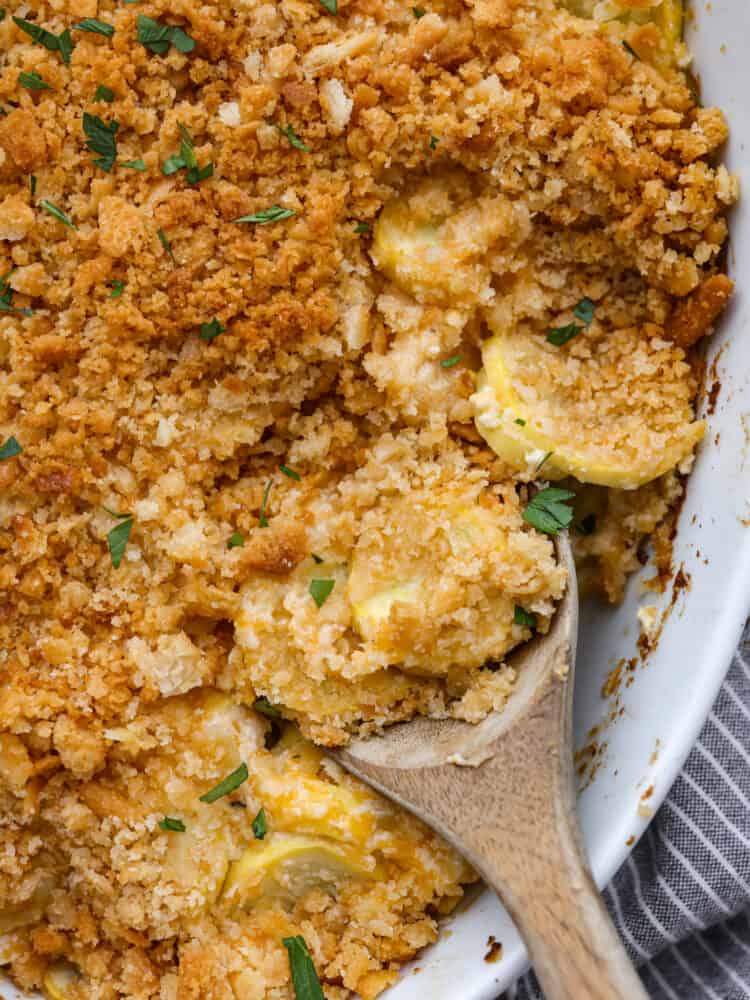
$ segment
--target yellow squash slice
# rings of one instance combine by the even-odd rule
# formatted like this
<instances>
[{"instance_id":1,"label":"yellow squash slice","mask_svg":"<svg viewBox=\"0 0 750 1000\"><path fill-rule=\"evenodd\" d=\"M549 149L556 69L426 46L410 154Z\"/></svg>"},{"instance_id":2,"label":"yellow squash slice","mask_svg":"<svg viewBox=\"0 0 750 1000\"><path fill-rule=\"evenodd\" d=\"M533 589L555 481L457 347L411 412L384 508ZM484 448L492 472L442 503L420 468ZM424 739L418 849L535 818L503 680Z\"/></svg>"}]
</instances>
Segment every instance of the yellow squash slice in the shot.
<instances>
[{"instance_id":1,"label":"yellow squash slice","mask_svg":"<svg viewBox=\"0 0 750 1000\"><path fill-rule=\"evenodd\" d=\"M45 973L43 980L43 990L47 1000L71 1000L73 993L73 988L81 977L76 967L66 962L59 962L49 967Z\"/></svg>"},{"instance_id":2,"label":"yellow squash slice","mask_svg":"<svg viewBox=\"0 0 750 1000\"><path fill-rule=\"evenodd\" d=\"M625 28L628 43L640 57L656 62L674 63L683 32L684 12L684 0L562 0L565 6L579 16L596 20L609 26L620 25ZM659 31L656 39L650 37L648 28L651 24Z\"/></svg>"},{"instance_id":3,"label":"yellow squash slice","mask_svg":"<svg viewBox=\"0 0 750 1000\"><path fill-rule=\"evenodd\" d=\"M494 451L516 471L551 480L573 475L578 481L623 489L634 489L658 477L687 460L704 434L704 423L692 420L689 372L680 351L664 341L651 343L633 331L617 331L579 356L572 356L568 347L554 347L539 333L524 332L504 333L484 342L483 367L473 399L477 429Z\"/></svg>"},{"instance_id":4,"label":"yellow squash slice","mask_svg":"<svg viewBox=\"0 0 750 1000\"><path fill-rule=\"evenodd\" d=\"M278 900L292 905L314 887L333 887L338 883L354 879L372 879L379 874L376 864L360 851L346 845L317 837L280 833L274 833L250 846L229 870L222 894L223 901L231 906L251 907L262 898Z\"/></svg>"}]
</instances>

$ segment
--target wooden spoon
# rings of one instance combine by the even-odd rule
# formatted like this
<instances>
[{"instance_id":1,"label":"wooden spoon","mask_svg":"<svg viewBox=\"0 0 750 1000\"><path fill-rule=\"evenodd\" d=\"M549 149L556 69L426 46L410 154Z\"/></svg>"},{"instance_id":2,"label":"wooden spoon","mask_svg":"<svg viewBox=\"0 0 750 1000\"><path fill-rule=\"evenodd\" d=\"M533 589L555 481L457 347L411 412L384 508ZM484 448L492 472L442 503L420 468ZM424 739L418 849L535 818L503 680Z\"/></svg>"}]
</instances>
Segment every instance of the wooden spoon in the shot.
<instances>
[{"instance_id":1,"label":"wooden spoon","mask_svg":"<svg viewBox=\"0 0 750 1000\"><path fill-rule=\"evenodd\" d=\"M644 1000L648 997L626 954L590 874L576 817L572 741L572 700L578 616L578 602L575 569L567 536L557 537L557 554L569 573L567 592L555 615L550 631L520 648L510 660L519 672L515 689L505 708L476 725L455 721L418 719L391 727L380 736L355 742L333 754L345 768L416 815L460 851L501 898L523 938L547 1000Z\"/></svg>"}]
</instances>

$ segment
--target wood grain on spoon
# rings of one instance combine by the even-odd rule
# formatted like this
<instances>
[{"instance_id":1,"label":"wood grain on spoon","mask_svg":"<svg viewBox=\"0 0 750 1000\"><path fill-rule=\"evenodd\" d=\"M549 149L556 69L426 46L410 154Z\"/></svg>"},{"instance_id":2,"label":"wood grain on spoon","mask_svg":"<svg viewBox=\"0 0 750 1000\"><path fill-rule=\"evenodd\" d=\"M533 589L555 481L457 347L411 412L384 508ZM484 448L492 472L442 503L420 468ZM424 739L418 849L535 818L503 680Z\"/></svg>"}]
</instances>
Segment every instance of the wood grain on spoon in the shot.
<instances>
[{"instance_id":1,"label":"wood grain on spoon","mask_svg":"<svg viewBox=\"0 0 750 1000\"><path fill-rule=\"evenodd\" d=\"M343 766L422 819L461 852L500 896L522 935L547 1000L644 1000L647 996L613 926L588 869L576 815L572 747L572 697L578 617L578 604L575 571L567 536L557 538L557 552L569 572L569 586L547 635L538 637L513 654L520 679L506 707L475 726L463 722L420 719L388 729L382 736L356 742L334 754Z\"/></svg>"}]
</instances>

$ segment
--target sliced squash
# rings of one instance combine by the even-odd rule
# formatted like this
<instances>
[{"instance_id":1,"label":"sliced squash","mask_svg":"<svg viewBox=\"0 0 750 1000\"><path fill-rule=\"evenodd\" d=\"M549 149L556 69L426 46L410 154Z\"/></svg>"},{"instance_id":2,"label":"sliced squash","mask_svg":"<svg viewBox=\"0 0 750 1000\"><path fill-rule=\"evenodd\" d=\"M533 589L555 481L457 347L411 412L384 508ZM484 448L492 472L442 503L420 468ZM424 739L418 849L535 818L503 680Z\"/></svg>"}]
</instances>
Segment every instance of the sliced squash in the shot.
<instances>
[{"instance_id":1,"label":"sliced squash","mask_svg":"<svg viewBox=\"0 0 750 1000\"><path fill-rule=\"evenodd\" d=\"M608 26L620 26L626 30L626 39L638 56L649 61L673 63L677 60L683 31L684 15L684 0L561 0L565 6L579 16L596 20ZM657 29L658 36L653 37L653 28L649 31L649 25Z\"/></svg>"},{"instance_id":2,"label":"sliced squash","mask_svg":"<svg viewBox=\"0 0 750 1000\"><path fill-rule=\"evenodd\" d=\"M73 987L81 978L79 970L72 963L58 962L48 968L43 978L43 991L48 1000L70 1000L74 996Z\"/></svg>"},{"instance_id":3,"label":"sliced squash","mask_svg":"<svg viewBox=\"0 0 750 1000\"><path fill-rule=\"evenodd\" d=\"M318 837L281 833L274 833L248 847L239 860L231 864L222 893L222 901L230 906L251 907L262 898L293 904L314 887L334 887L342 881L353 879L372 879L380 874L374 861L355 848Z\"/></svg>"},{"instance_id":4,"label":"sliced squash","mask_svg":"<svg viewBox=\"0 0 750 1000\"><path fill-rule=\"evenodd\" d=\"M476 427L493 450L517 472L552 480L571 475L582 482L633 490L686 461L705 432L704 422L692 420L690 375L681 352L668 342L650 342L633 331L617 331L573 357L568 347L554 347L539 332L506 332L492 338L483 345L483 367L474 397Z\"/></svg>"}]
</instances>

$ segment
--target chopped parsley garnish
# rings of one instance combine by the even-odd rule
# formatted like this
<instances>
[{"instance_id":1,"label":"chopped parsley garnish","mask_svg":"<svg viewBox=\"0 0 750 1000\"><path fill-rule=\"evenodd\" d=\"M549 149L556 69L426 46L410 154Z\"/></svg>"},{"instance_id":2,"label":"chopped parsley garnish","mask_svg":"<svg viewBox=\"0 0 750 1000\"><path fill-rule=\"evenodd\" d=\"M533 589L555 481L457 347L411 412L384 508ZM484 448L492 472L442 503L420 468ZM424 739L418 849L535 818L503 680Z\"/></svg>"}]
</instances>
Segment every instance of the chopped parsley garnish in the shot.
<instances>
[{"instance_id":1,"label":"chopped parsley garnish","mask_svg":"<svg viewBox=\"0 0 750 1000\"><path fill-rule=\"evenodd\" d=\"M417 20L424 16L426 12L426 10L422 8L418 7L412 7L412 11L414 16Z\"/></svg>"},{"instance_id":2,"label":"chopped parsley garnish","mask_svg":"<svg viewBox=\"0 0 750 1000\"><path fill-rule=\"evenodd\" d=\"M514 612L514 624L519 625L526 626L530 628L535 628L537 619L535 614L527 611L519 605L515 605Z\"/></svg>"},{"instance_id":3,"label":"chopped parsley garnish","mask_svg":"<svg viewBox=\"0 0 750 1000\"><path fill-rule=\"evenodd\" d=\"M238 547L244 547L244 537L239 531L235 531L230 537L227 544L228 549L232 549Z\"/></svg>"},{"instance_id":4,"label":"chopped parsley garnish","mask_svg":"<svg viewBox=\"0 0 750 1000\"><path fill-rule=\"evenodd\" d=\"M32 174L30 177L30 193L32 198L35 196L37 184L37 180L36 176Z\"/></svg>"},{"instance_id":5,"label":"chopped parsley garnish","mask_svg":"<svg viewBox=\"0 0 750 1000\"><path fill-rule=\"evenodd\" d=\"M283 938L282 942L287 951L296 1000L326 1000L309 951L305 941L301 935Z\"/></svg>"},{"instance_id":6,"label":"chopped parsley garnish","mask_svg":"<svg viewBox=\"0 0 750 1000\"><path fill-rule=\"evenodd\" d=\"M218 784L200 797L200 801L210 804L227 795L235 790L248 779L249 772L246 763L242 762L239 766Z\"/></svg>"},{"instance_id":7,"label":"chopped parsley garnish","mask_svg":"<svg viewBox=\"0 0 750 1000\"><path fill-rule=\"evenodd\" d=\"M440 365L443 369L447 369L451 368L455 366L459 363L461 359L460 355L455 355L448 358L444 359L440 361Z\"/></svg>"},{"instance_id":8,"label":"chopped parsley garnish","mask_svg":"<svg viewBox=\"0 0 750 1000\"><path fill-rule=\"evenodd\" d=\"M147 170L147 167L143 159L139 158L139 159L128 161L124 161L120 162L119 167L134 169L138 171L143 172Z\"/></svg>"},{"instance_id":9,"label":"chopped parsley garnish","mask_svg":"<svg viewBox=\"0 0 750 1000\"><path fill-rule=\"evenodd\" d=\"M161 228L157 230L158 238L168 255L172 263L177 264L172 249L171 244L163 230Z\"/></svg>"},{"instance_id":10,"label":"chopped parsley garnish","mask_svg":"<svg viewBox=\"0 0 750 1000\"><path fill-rule=\"evenodd\" d=\"M518 425L521 426L525 426L526 424L526 420L522 418L516 418L514 422Z\"/></svg>"},{"instance_id":11,"label":"chopped parsley garnish","mask_svg":"<svg viewBox=\"0 0 750 1000\"><path fill-rule=\"evenodd\" d=\"M71 230L77 230L77 226L59 209L53 204L47 200L42 200L39 204L44 210Z\"/></svg>"},{"instance_id":12,"label":"chopped parsley garnish","mask_svg":"<svg viewBox=\"0 0 750 1000\"><path fill-rule=\"evenodd\" d=\"M268 526L269 523L266 515L266 511L270 492L273 485L273 479L269 479L264 488L259 514L259 520L260 526L264 528Z\"/></svg>"},{"instance_id":13,"label":"chopped parsley garnish","mask_svg":"<svg viewBox=\"0 0 750 1000\"><path fill-rule=\"evenodd\" d=\"M264 225L290 218L296 214L295 210L275 205L267 209L245 216L240 217L234 220L235 223L242 223L246 222Z\"/></svg>"},{"instance_id":14,"label":"chopped parsley garnish","mask_svg":"<svg viewBox=\"0 0 750 1000\"><path fill-rule=\"evenodd\" d=\"M595 531L597 522L596 513L590 513L584 516L576 527L580 534L585 535L590 535Z\"/></svg>"},{"instance_id":15,"label":"chopped parsley garnish","mask_svg":"<svg viewBox=\"0 0 750 1000\"><path fill-rule=\"evenodd\" d=\"M281 465L280 470L284 475L294 480L298 481L302 480L298 472L285 465Z\"/></svg>"},{"instance_id":16,"label":"chopped parsley garnish","mask_svg":"<svg viewBox=\"0 0 750 1000\"><path fill-rule=\"evenodd\" d=\"M370 224L366 222L359 222L356 226L354 230L355 234L365 234L370 232L371 228Z\"/></svg>"},{"instance_id":17,"label":"chopped parsley garnish","mask_svg":"<svg viewBox=\"0 0 750 1000\"><path fill-rule=\"evenodd\" d=\"M312 579L309 585L309 592L318 607L321 608L328 598L333 590L335 585L335 580L331 579Z\"/></svg>"},{"instance_id":18,"label":"chopped parsley garnish","mask_svg":"<svg viewBox=\"0 0 750 1000\"><path fill-rule=\"evenodd\" d=\"M320 0L321 4L330 14L335 15L337 14L337 0Z\"/></svg>"},{"instance_id":19,"label":"chopped parsley garnish","mask_svg":"<svg viewBox=\"0 0 750 1000\"><path fill-rule=\"evenodd\" d=\"M286 128L276 125L277 130L286 137L292 147L304 152L310 152L309 148L296 133L292 125L290 123Z\"/></svg>"},{"instance_id":20,"label":"chopped parsley garnish","mask_svg":"<svg viewBox=\"0 0 750 1000\"><path fill-rule=\"evenodd\" d=\"M7 312L27 316L33 315L33 310L29 309L17 309L13 307L13 301L14 291L9 281L14 269L12 269L0 278L0 312Z\"/></svg>"},{"instance_id":21,"label":"chopped parsley garnish","mask_svg":"<svg viewBox=\"0 0 750 1000\"><path fill-rule=\"evenodd\" d=\"M214 172L214 165L211 161L202 168L199 167L194 150L194 142L187 128L179 122L178 125L181 135L180 152L169 157L162 166L162 171L165 176L170 176L185 168L188 182L194 185L212 176Z\"/></svg>"},{"instance_id":22,"label":"chopped parsley garnish","mask_svg":"<svg viewBox=\"0 0 750 1000\"><path fill-rule=\"evenodd\" d=\"M547 332L546 340L555 346L562 346L584 330L593 320L596 307L596 303L584 296L574 308L573 313L575 317L581 324L575 322L556 328L552 328Z\"/></svg>"},{"instance_id":23,"label":"chopped parsley garnish","mask_svg":"<svg viewBox=\"0 0 750 1000\"><path fill-rule=\"evenodd\" d=\"M115 136L119 128L119 123L113 120L108 125L100 117L84 112L83 117L83 130L87 137L86 146L93 152L99 154L99 158L94 160L95 165L100 167L104 172L110 172L115 164L117 153L117 144Z\"/></svg>"},{"instance_id":24,"label":"chopped parsley garnish","mask_svg":"<svg viewBox=\"0 0 750 1000\"><path fill-rule=\"evenodd\" d=\"M43 80L40 74L34 71L29 73L21 72L18 77L19 84L29 90L35 91L52 90L53 88Z\"/></svg>"},{"instance_id":25,"label":"chopped parsley garnish","mask_svg":"<svg viewBox=\"0 0 750 1000\"><path fill-rule=\"evenodd\" d=\"M121 280L114 280L112 283L112 289L111 293L109 297L112 299L116 299L122 296L125 287L125 283Z\"/></svg>"},{"instance_id":26,"label":"chopped parsley garnish","mask_svg":"<svg viewBox=\"0 0 750 1000\"><path fill-rule=\"evenodd\" d=\"M165 54L172 44L180 53L187 54L192 52L195 47L195 41L185 32L181 28L169 25L163 25L158 21L139 13L137 23L137 40L153 53L161 55Z\"/></svg>"},{"instance_id":27,"label":"chopped parsley garnish","mask_svg":"<svg viewBox=\"0 0 750 1000\"><path fill-rule=\"evenodd\" d=\"M186 832L186 827L183 821L177 818L165 817L159 821L159 826L162 830L176 832Z\"/></svg>"},{"instance_id":28,"label":"chopped parsley garnish","mask_svg":"<svg viewBox=\"0 0 750 1000\"><path fill-rule=\"evenodd\" d=\"M74 45L69 29L64 30L59 36L36 24L27 20L14 16L13 21L20 29L30 36L33 42L41 45L49 51L55 51L59 52L65 64L70 65L70 58Z\"/></svg>"},{"instance_id":29,"label":"chopped parsley garnish","mask_svg":"<svg viewBox=\"0 0 750 1000\"><path fill-rule=\"evenodd\" d=\"M73 26L73 30L88 32L110 37L115 33L115 29L113 25L104 22L95 18L84 18L77 24Z\"/></svg>"},{"instance_id":30,"label":"chopped parsley garnish","mask_svg":"<svg viewBox=\"0 0 750 1000\"><path fill-rule=\"evenodd\" d=\"M5 19L6 13L6 9L4 8L0 8L0 22L1 22Z\"/></svg>"},{"instance_id":31,"label":"chopped parsley garnish","mask_svg":"<svg viewBox=\"0 0 750 1000\"><path fill-rule=\"evenodd\" d=\"M94 96L94 101L100 101L108 103L112 103L115 98L114 92L108 87L104 85L99 85Z\"/></svg>"},{"instance_id":32,"label":"chopped parsley garnish","mask_svg":"<svg viewBox=\"0 0 750 1000\"><path fill-rule=\"evenodd\" d=\"M626 40L622 40L622 45L631 56L637 60L641 59L640 58L635 50Z\"/></svg>"},{"instance_id":33,"label":"chopped parsley garnish","mask_svg":"<svg viewBox=\"0 0 750 1000\"><path fill-rule=\"evenodd\" d=\"M261 808L255 817L252 822L252 829L255 839L263 840L267 832L267 822L265 809Z\"/></svg>"},{"instance_id":34,"label":"chopped parsley garnish","mask_svg":"<svg viewBox=\"0 0 750 1000\"><path fill-rule=\"evenodd\" d=\"M107 536L107 541L113 567L118 568L121 563L131 534L134 521L132 514L117 514L111 511L107 511L114 516L120 518L120 523L110 530Z\"/></svg>"},{"instance_id":35,"label":"chopped parsley garnish","mask_svg":"<svg viewBox=\"0 0 750 1000\"><path fill-rule=\"evenodd\" d=\"M227 329L215 318L209 322L200 324L200 339L206 342L210 342Z\"/></svg>"},{"instance_id":36,"label":"chopped parsley garnish","mask_svg":"<svg viewBox=\"0 0 750 1000\"><path fill-rule=\"evenodd\" d=\"M252 708L258 713L272 719L281 719L281 711L269 702L268 697L260 696L253 701Z\"/></svg>"},{"instance_id":37,"label":"chopped parsley garnish","mask_svg":"<svg viewBox=\"0 0 750 1000\"><path fill-rule=\"evenodd\" d=\"M314 562L319 565L323 563L324 559L318 555L312 552L311 556Z\"/></svg>"},{"instance_id":38,"label":"chopped parsley garnish","mask_svg":"<svg viewBox=\"0 0 750 1000\"><path fill-rule=\"evenodd\" d=\"M439 137L432 135L430 139L429 146L430 150L435 150L440 141Z\"/></svg>"},{"instance_id":39,"label":"chopped parsley garnish","mask_svg":"<svg viewBox=\"0 0 750 1000\"><path fill-rule=\"evenodd\" d=\"M554 453L553 451L548 451L542 458L537 465L534 471L539 472L549 459Z\"/></svg>"},{"instance_id":40,"label":"chopped parsley garnish","mask_svg":"<svg viewBox=\"0 0 750 1000\"><path fill-rule=\"evenodd\" d=\"M24 451L22 447L14 436L10 436L0 447L0 461L4 461L16 456Z\"/></svg>"},{"instance_id":41,"label":"chopped parsley garnish","mask_svg":"<svg viewBox=\"0 0 750 1000\"><path fill-rule=\"evenodd\" d=\"M575 493L569 490L555 487L549 487L540 491L528 504L522 514L523 519L538 530L551 535L556 535L559 531L568 527L572 522L574 515L572 508L565 502L574 498Z\"/></svg>"}]
</instances>

